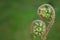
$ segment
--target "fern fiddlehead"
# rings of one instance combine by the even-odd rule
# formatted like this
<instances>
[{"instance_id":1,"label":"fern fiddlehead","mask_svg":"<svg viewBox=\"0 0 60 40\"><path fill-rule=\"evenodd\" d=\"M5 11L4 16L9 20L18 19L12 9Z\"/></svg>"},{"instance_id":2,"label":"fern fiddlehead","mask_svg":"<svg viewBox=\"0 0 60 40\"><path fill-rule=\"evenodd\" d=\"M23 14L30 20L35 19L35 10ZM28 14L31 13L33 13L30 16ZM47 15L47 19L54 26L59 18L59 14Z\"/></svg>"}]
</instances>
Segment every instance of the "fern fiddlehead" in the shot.
<instances>
[{"instance_id":1,"label":"fern fiddlehead","mask_svg":"<svg viewBox=\"0 0 60 40\"><path fill-rule=\"evenodd\" d=\"M48 33L54 22L55 18L55 11L53 7L49 4L44 4L40 6L39 7L37 11L38 16L42 19L41 20L37 20L33 21L31 25L31 30L30 28L31 31L32 37L33 35L32 40L36 40L34 38L34 35L36 39L36 37L39 38L37 37L42 38L39 40L46 40L46 37ZM46 22L47 21L49 22Z\"/></svg>"}]
</instances>

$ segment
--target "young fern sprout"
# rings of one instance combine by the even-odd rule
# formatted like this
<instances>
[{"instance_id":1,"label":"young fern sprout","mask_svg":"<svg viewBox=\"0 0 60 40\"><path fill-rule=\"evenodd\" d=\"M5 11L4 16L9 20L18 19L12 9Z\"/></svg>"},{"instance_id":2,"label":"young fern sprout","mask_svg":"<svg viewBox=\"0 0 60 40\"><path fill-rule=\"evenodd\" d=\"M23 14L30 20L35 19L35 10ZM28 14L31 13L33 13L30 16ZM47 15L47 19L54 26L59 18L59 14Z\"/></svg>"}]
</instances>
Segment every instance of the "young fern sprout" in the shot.
<instances>
[{"instance_id":1,"label":"young fern sprout","mask_svg":"<svg viewBox=\"0 0 60 40\"><path fill-rule=\"evenodd\" d=\"M53 7L49 4L44 4L42 5L38 8L37 12L40 18L43 20L45 19L45 20L49 22L48 25L45 23L47 25L46 27L46 31L43 35L42 33L41 39L43 40L47 40L45 39L48 33L54 22L55 18L55 11ZM50 21L48 21L48 20L49 20Z\"/></svg>"},{"instance_id":2,"label":"young fern sprout","mask_svg":"<svg viewBox=\"0 0 60 40\"><path fill-rule=\"evenodd\" d=\"M55 11L54 10L53 7L50 4L44 4L42 5L38 8L37 12L40 18L42 18L47 20L51 20L52 19L52 16L55 16L54 12L55 13ZM53 14L54 14L54 15Z\"/></svg>"},{"instance_id":3,"label":"young fern sprout","mask_svg":"<svg viewBox=\"0 0 60 40\"><path fill-rule=\"evenodd\" d=\"M40 37L46 30L45 31L46 27L46 24L41 20L34 20L32 23L31 27L32 31L31 32L33 36L33 37L37 37L37 35L40 39ZM32 40L34 40L33 38Z\"/></svg>"},{"instance_id":4,"label":"young fern sprout","mask_svg":"<svg viewBox=\"0 0 60 40\"><path fill-rule=\"evenodd\" d=\"M33 38L36 37L34 38L39 38L37 37L41 38L38 40L46 40L46 37L48 33L54 22L55 18L55 11L53 7L49 4L44 4L40 6L39 7L37 11L38 16L42 19L38 20L34 20L31 25L31 35L35 37L33 37L32 36L32 40L36 40ZM48 25L45 21L44 20L48 21Z\"/></svg>"}]
</instances>

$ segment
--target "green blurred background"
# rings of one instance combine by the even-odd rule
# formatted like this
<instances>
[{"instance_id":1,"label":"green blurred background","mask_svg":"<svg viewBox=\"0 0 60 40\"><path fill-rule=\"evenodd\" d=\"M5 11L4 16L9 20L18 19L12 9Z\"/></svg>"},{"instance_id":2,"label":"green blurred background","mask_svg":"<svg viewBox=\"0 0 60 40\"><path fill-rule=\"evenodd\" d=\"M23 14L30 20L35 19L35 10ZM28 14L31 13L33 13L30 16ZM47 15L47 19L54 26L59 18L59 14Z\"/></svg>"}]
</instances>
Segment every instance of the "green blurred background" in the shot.
<instances>
[{"instance_id":1,"label":"green blurred background","mask_svg":"<svg viewBox=\"0 0 60 40\"><path fill-rule=\"evenodd\" d=\"M56 17L55 22L53 26L49 32L47 36L47 40L60 40L60 0L0 0L0 40L31 40L30 33L30 25L33 20L35 20L40 19L37 14L37 8L41 5L45 3L51 3L49 4L53 5L54 8L56 12Z\"/></svg>"}]
</instances>

